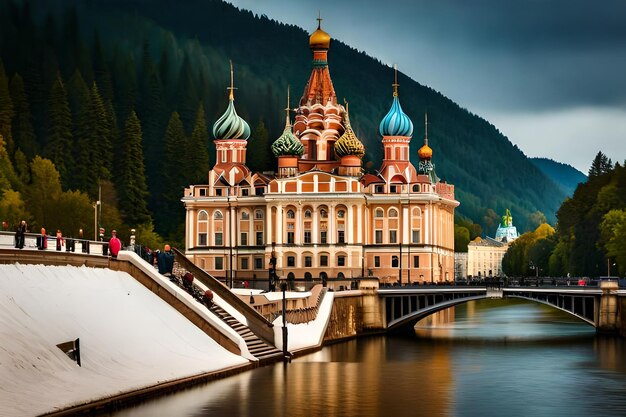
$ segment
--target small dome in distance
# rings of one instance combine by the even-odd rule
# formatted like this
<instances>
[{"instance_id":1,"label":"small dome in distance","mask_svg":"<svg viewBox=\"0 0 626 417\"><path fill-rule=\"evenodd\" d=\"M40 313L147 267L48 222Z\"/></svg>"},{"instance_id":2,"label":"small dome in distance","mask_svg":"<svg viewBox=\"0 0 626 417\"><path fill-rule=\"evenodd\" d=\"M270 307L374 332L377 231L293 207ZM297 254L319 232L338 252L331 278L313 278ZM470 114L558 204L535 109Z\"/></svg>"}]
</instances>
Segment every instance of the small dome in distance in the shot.
<instances>
[{"instance_id":1,"label":"small dome in distance","mask_svg":"<svg viewBox=\"0 0 626 417\"><path fill-rule=\"evenodd\" d=\"M331 38L329 34L321 29L321 18L318 18L318 26L317 30L310 35L309 42L310 48L314 50L325 49L329 49L330 43Z\"/></svg>"}]
</instances>

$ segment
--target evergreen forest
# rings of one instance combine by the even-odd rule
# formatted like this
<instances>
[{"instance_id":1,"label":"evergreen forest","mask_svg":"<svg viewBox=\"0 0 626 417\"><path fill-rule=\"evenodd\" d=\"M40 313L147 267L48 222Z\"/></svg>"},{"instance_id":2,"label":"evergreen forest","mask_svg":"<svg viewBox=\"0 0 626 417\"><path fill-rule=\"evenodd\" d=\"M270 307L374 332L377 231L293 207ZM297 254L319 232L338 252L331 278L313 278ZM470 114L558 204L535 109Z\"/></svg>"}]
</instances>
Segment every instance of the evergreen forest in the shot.
<instances>
[{"instance_id":1,"label":"evergreen forest","mask_svg":"<svg viewBox=\"0 0 626 417\"><path fill-rule=\"evenodd\" d=\"M66 235L77 236L82 227L86 237L94 238L94 211L101 210L99 226L118 229L118 235L127 241L130 228L137 228L138 240L149 245L161 245L163 238L182 244L184 209L180 200L187 185L204 183L215 158L211 125L226 110L230 60L234 61L237 111L253 128L247 151L251 170L274 171L277 167L269 146L282 133L287 86L297 92L302 91L312 68L307 31L238 9L220 0L56 0L0 0L0 216L13 224L25 217L34 231L40 227L61 228ZM438 176L455 185L456 197L462 203L457 212L459 238L493 234L506 207L510 209L520 230L532 230L545 221L553 224L566 192L543 173L492 124L399 72L401 106L415 124L411 158L417 164L417 151L422 141L424 112L428 112L430 141ZM350 101L352 127L366 147L365 169L373 173L380 165L382 148L377 126L392 102L393 69L333 38L329 54L330 71L338 97ZM311 31L317 23L312 15Z\"/></svg>"}]
</instances>

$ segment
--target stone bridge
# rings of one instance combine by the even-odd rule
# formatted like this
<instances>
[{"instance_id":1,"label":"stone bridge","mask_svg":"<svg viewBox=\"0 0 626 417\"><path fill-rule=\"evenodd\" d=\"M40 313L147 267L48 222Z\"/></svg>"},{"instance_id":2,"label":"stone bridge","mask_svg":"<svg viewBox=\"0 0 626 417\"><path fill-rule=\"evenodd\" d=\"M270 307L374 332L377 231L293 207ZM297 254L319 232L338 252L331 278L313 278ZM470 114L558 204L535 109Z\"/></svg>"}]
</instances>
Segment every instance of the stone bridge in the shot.
<instances>
[{"instance_id":1,"label":"stone bridge","mask_svg":"<svg viewBox=\"0 0 626 417\"><path fill-rule=\"evenodd\" d=\"M417 321L429 315L452 306L474 300L490 298L519 298L542 303L566 312L595 327L599 332L610 333L619 333L623 322L621 316L626 310L626 290L619 290L617 280L602 280L599 287L520 287L499 289L484 287L414 287L380 288L377 293L383 305L384 322L387 331L410 331ZM625 308L621 308L623 302Z\"/></svg>"}]
</instances>

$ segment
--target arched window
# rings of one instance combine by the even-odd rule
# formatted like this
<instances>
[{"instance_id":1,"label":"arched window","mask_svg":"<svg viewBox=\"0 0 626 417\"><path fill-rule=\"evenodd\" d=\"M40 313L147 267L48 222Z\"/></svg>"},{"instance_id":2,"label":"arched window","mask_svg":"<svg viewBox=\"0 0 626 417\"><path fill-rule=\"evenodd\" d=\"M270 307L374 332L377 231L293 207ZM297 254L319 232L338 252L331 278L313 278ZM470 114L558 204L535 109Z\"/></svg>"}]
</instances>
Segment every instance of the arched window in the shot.
<instances>
[{"instance_id":1,"label":"arched window","mask_svg":"<svg viewBox=\"0 0 626 417\"><path fill-rule=\"evenodd\" d=\"M412 188L413 192L417 192L421 191L419 190L419 186L418 184L414 184Z\"/></svg>"},{"instance_id":2,"label":"arched window","mask_svg":"<svg viewBox=\"0 0 626 417\"><path fill-rule=\"evenodd\" d=\"M198 222L197 226L198 234L198 243L197 241L198 246L207 246L208 230L208 213L203 210L198 213Z\"/></svg>"},{"instance_id":3,"label":"arched window","mask_svg":"<svg viewBox=\"0 0 626 417\"><path fill-rule=\"evenodd\" d=\"M392 266L393 268L397 268L399 265L399 260L398 256L392 256Z\"/></svg>"},{"instance_id":4,"label":"arched window","mask_svg":"<svg viewBox=\"0 0 626 417\"><path fill-rule=\"evenodd\" d=\"M295 218L295 214L293 210L288 210L287 214L287 218L292 219L294 219Z\"/></svg>"},{"instance_id":5,"label":"arched window","mask_svg":"<svg viewBox=\"0 0 626 417\"><path fill-rule=\"evenodd\" d=\"M307 209L306 211L305 209L304 216L306 218L311 218L312 215L311 210Z\"/></svg>"},{"instance_id":6,"label":"arched window","mask_svg":"<svg viewBox=\"0 0 626 417\"><path fill-rule=\"evenodd\" d=\"M337 214L337 217L340 218L344 218L345 216L345 211L343 210L339 210Z\"/></svg>"},{"instance_id":7,"label":"arched window","mask_svg":"<svg viewBox=\"0 0 626 417\"><path fill-rule=\"evenodd\" d=\"M215 211L214 214L214 219L217 220L221 220L223 219L223 215L221 211Z\"/></svg>"},{"instance_id":8,"label":"arched window","mask_svg":"<svg viewBox=\"0 0 626 417\"><path fill-rule=\"evenodd\" d=\"M250 216L248 212L246 211L242 211L241 215L241 219L244 220L249 220Z\"/></svg>"},{"instance_id":9,"label":"arched window","mask_svg":"<svg viewBox=\"0 0 626 417\"><path fill-rule=\"evenodd\" d=\"M256 210L255 213L255 219L262 219L264 218L263 213L263 211L261 210Z\"/></svg>"},{"instance_id":10,"label":"arched window","mask_svg":"<svg viewBox=\"0 0 626 417\"><path fill-rule=\"evenodd\" d=\"M392 218L397 218L398 216L398 212L395 208L391 208L389 211L389 217Z\"/></svg>"},{"instance_id":11,"label":"arched window","mask_svg":"<svg viewBox=\"0 0 626 417\"><path fill-rule=\"evenodd\" d=\"M328 216L327 211L325 209L321 209L320 212L321 219L322 218L327 218Z\"/></svg>"},{"instance_id":12,"label":"arched window","mask_svg":"<svg viewBox=\"0 0 626 417\"><path fill-rule=\"evenodd\" d=\"M384 212L382 208L377 208L375 212L375 217L378 218L383 218L384 216Z\"/></svg>"}]
</instances>

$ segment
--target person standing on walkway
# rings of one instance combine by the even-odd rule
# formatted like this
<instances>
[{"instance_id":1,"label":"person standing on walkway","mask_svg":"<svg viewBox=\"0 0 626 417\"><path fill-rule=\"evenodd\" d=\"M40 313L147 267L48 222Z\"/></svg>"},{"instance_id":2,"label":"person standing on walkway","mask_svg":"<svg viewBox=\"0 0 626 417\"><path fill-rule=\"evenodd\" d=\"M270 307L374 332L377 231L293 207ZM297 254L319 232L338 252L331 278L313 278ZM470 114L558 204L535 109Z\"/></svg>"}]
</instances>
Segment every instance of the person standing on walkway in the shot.
<instances>
[{"instance_id":1,"label":"person standing on walkway","mask_svg":"<svg viewBox=\"0 0 626 417\"><path fill-rule=\"evenodd\" d=\"M116 230L112 230L112 236L109 242L109 249L111 254L113 258L117 258L119 252L121 248L121 241L117 238L116 234Z\"/></svg>"},{"instance_id":2,"label":"person standing on walkway","mask_svg":"<svg viewBox=\"0 0 626 417\"><path fill-rule=\"evenodd\" d=\"M25 234L27 229L27 225L25 221L26 220L22 220L18 226L16 231L15 238L15 247L19 249L23 249L25 242Z\"/></svg>"},{"instance_id":3,"label":"person standing on walkway","mask_svg":"<svg viewBox=\"0 0 626 417\"><path fill-rule=\"evenodd\" d=\"M62 250L63 242L62 232L58 229L56 235L56 249L57 251L61 251Z\"/></svg>"}]
</instances>

